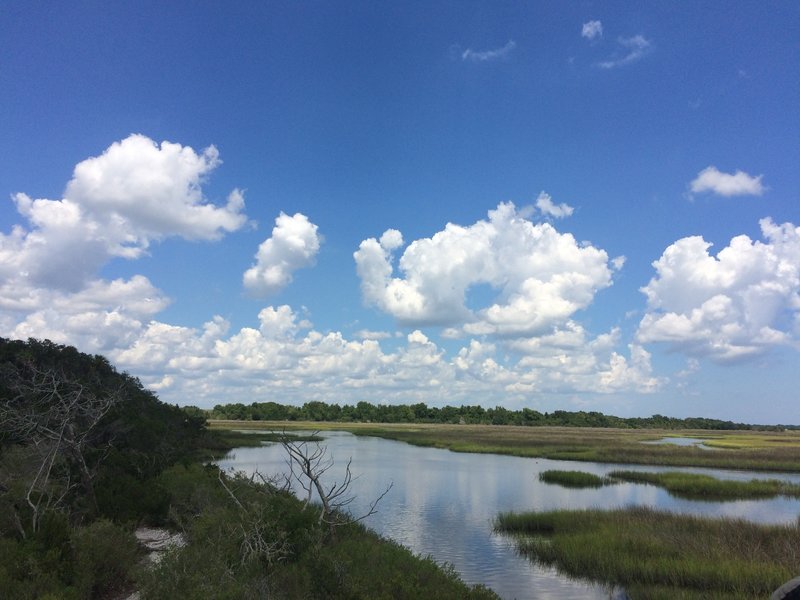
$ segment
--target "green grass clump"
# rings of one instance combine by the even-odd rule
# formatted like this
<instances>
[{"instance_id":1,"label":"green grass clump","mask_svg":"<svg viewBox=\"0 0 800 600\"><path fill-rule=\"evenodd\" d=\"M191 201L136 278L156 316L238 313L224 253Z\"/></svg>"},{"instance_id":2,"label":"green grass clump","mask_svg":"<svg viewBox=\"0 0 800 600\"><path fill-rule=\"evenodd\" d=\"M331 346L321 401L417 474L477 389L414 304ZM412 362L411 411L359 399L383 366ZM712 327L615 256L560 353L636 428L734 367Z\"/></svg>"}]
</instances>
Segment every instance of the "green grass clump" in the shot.
<instances>
[{"instance_id":1,"label":"green grass clump","mask_svg":"<svg viewBox=\"0 0 800 600\"><path fill-rule=\"evenodd\" d=\"M610 482L607 478L601 477L591 473L576 471L554 470L548 470L540 473L538 479L544 483L560 485L564 487L577 489L584 488L599 488L614 482Z\"/></svg>"},{"instance_id":2,"label":"green grass clump","mask_svg":"<svg viewBox=\"0 0 800 600\"><path fill-rule=\"evenodd\" d=\"M796 543L800 532L798 525L760 525L741 520L713 519L674 514L638 507L621 510L556 511L524 514L504 513L498 516L495 523L496 530L516 535L519 550L536 562L555 567L569 576L590 579L608 585L624 586L632 598L681 598L694 599L719 598L740 599L764 598L800 571L800 546Z\"/></svg>"},{"instance_id":3,"label":"green grass clump","mask_svg":"<svg viewBox=\"0 0 800 600\"><path fill-rule=\"evenodd\" d=\"M747 481L722 480L708 475L670 471L658 473L619 470L609 473L609 478L630 482L651 484L665 489L673 496L696 500L732 500L762 498L771 498L780 495L799 497L800 493L800 485L774 479L752 479Z\"/></svg>"}]
</instances>

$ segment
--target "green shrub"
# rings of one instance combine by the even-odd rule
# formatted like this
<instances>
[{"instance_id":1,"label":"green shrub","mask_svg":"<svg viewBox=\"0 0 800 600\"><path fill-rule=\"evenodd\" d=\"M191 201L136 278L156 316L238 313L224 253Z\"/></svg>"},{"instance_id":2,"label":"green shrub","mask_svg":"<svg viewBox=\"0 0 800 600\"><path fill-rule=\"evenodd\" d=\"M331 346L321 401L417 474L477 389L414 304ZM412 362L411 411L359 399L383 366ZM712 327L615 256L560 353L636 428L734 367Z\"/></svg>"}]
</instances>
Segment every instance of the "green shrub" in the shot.
<instances>
[{"instance_id":1,"label":"green shrub","mask_svg":"<svg viewBox=\"0 0 800 600\"><path fill-rule=\"evenodd\" d=\"M106 519L101 519L85 527L75 530L72 539L75 561L75 585L83 598L103 597L124 585L129 580L129 572L137 561L138 545L133 535Z\"/></svg>"}]
</instances>

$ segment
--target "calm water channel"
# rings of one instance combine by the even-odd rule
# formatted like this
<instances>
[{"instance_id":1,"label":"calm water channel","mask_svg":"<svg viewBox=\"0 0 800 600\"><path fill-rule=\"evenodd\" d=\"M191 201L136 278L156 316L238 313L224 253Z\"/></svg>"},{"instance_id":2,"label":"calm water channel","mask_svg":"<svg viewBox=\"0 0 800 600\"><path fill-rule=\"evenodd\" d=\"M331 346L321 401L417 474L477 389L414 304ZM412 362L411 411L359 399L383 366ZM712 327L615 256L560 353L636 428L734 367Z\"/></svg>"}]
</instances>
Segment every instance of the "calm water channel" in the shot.
<instances>
[{"instance_id":1,"label":"calm water channel","mask_svg":"<svg viewBox=\"0 0 800 600\"><path fill-rule=\"evenodd\" d=\"M510 539L492 532L492 520L498 512L554 509L609 508L644 505L677 512L718 516L740 517L755 521L776 523L793 522L800 514L800 500L782 499L717 503L675 499L657 487L626 483L597 489L571 490L539 482L538 473L550 469L579 470L602 475L623 465L561 461L478 454L455 453L445 450L418 447L379 438L359 437L343 432L324 432L325 443L336 464L327 474L329 483L341 479L346 461L352 457L351 471L358 477L351 486L356 499L350 507L357 515L392 482L394 486L379 505L379 513L367 519L366 524L381 534L402 543L417 554L433 556L437 561L452 563L465 581L471 584L484 583L506 599L606 599L617 597L599 586L570 580L549 569L544 569L517 555ZM266 474L287 472L285 452L279 444L255 448L237 448L218 463L222 468L251 473L256 470ZM681 470L709 474L726 479L781 478L800 483L800 475L782 475L689 468L681 469L624 465L625 469L648 470Z\"/></svg>"}]
</instances>

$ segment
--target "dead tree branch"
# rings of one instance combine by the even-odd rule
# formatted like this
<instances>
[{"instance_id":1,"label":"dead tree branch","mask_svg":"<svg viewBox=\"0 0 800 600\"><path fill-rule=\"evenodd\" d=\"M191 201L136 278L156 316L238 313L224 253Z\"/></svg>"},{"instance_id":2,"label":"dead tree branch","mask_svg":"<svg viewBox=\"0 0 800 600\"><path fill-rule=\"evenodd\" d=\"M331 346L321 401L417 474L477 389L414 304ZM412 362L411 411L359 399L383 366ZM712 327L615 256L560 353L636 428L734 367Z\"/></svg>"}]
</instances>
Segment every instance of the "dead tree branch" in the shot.
<instances>
[{"instance_id":1,"label":"dead tree branch","mask_svg":"<svg viewBox=\"0 0 800 600\"><path fill-rule=\"evenodd\" d=\"M298 483L305 492L304 508L309 505L315 492L322 506L319 518L319 522L328 524L332 536L337 526L360 521L376 513L378 504L388 493L393 486L393 482L371 503L366 513L358 516L352 515L346 508L357 498L350 493L353 477L351 469L352 458L348 459L342 480L326 486L321 479L334 465L333 457L327 454L327 448L318 442L298 441L292 439L284 433L280 442L288 454L287 461L292 479ZM316 431L312 438L320 432Z\"/></svg>"},{"instance_id":2,"label":"dead tree branch","mask_svg":"<svg viewBox=\"0 0 800 600\"><path fill-rule=\"evenodd\" d=\"M25 477L24 500L30 510L30 528L36 532L41 517L48 509L60 506L76 484L81 487L93 511L97 511L97 501L94 491L94 473L87 462L86 457L92 431L103 418L121 399L120 390L98 394L79 382L54 369L42 369L30 364L4 372L6 389L11 393L0 399L0 436L14 445L28 457L27 463L33 466L26 474L3 473L3 478ZM73 473L77 476L77 481L72 480Z\"/></svg>"}]
</instances>

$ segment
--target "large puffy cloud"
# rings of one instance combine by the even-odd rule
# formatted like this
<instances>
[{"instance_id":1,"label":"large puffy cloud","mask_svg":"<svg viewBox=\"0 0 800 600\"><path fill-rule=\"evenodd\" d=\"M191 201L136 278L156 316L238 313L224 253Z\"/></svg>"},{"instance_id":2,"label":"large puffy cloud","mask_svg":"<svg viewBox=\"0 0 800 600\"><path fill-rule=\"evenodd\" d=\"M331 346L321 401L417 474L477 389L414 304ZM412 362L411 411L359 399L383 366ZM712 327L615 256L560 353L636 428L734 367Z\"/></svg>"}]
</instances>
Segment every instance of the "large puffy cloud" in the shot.
<instances>
[{"instance_id":1,"label":"large puffy cloud","mask_svg":"<svg viewBox=\"0 0 800 600\"><path fill-rule=\"evenodd\" d=\"M132 135L124 140L113 144L100 156L87 159L77 165L65 193L65 197L78 204L90 215L105 225L119 223L128 239L124 241L129 246L146 247L149 240L176 235L187 239L216 240L225 232L235 231L247 221L241 212L244 206L241 192L235 190L230 194L226 206L218 207L208 202L203 196L201 186L206 176L221 163L216 148L212 145L198 154L190 147L164 141L159 145L143 135Z\"/></svg>"},{"instance_id":2,"label":"large puffy cloud","mask_svg":"<svg viewBox=\"0 0 800 600\"><path fill-rule=\"evenodd\" d=\"M570 321L563 327L546 336L513 340L508 343L509 348L522 355L516 370L526 369L541 390L565 392L594 392L607 393L624 390L648 393L655 391L665 384L667 380L653 375L649 353L639 345L629 344L629 359L617 351L620 341L620 330L616 328L593 339L580 324Z\"/></svg>"},{"instance_id":3,"label":"large puffy cloud","mask_svg":"<svg viewBox=\"0 0 800 600\"><path fill-rule=\"evenodd\" d=\"M165 308L170 301L143 275L109 281L97 278L99 269L115 257L133 259L142 255L153 241L174 237L196 240L214 240L246 223L242 193L234 189L223 207L207 202L200 188L209 174L221 162L213 145L199 153L188 147L166 141L159 145L144 136L136 134L111 145L102 155L79 162L61 200L34 199L21 192L12 196L19 213L27 222L27 228L16 224L8 234L0 233L0 319L2 334L20 338L44 337L94 352L106 352L135 343L152 317Z\"/></svg>"},{"instance_id":4,"label":"large puffy cloud","mask_svg":"<svg viewBox=\"0 0 800 600\"><path fill-rule=\"evenodd\" d=\"M17 211L29 222L29 230L17 225L9 235L0 234L0 277L6 280L14 279L24 286L56 288L73 291L82 289L100 267L114 257L136 258L146 251L152 241L177 236L187 239L212 240L241 227L246 221L243 196L237 189L230 193L225 206L217 206L204 199L201 187L206 177L220 162L216 148L212 146L199 153L187 146L166 142L159 145L143 135L133 135L110 146L102 155L84 160L76 166L61 200L35 199L23 193L14 194Z\"/></svg>"},{"instance_id":5,"label":"large puffy cloud","mask_svg":"<svg viewBox=\"0 0 800 600\"><path fill-rule=\"evenodd\" d=\"M674 349L696 357L707 356L721 363L761 355L771 347L788 343L797 338L796 324L800 313L800 228L788 223L778 226L771 219L763 219L760 224L764 241L753 241L746 235L737 236L715 256L709 254L710 243L697 236L684 238L669 246L654 264L656 275L642 290L648 301L648 309L639 326L637 337L640 342L665 342Z\"/></svg>"},{"instance_id":6,"label":"large puffy cloud","mask_svg":"<svg viewBox=\"0 0 800 600\"><path fill-rule=\"evenodd\" d=\"M752 176L740 170L732 174L721 172L714 166L709 166L701 171L689 185L691 192L696 193L708 192L727 197L742 195L762 195L765 189L762 183L763 175Z\"/></svg>"},{"instance_id":7,"label":"large puffy cloud","mask_svg":"<svg viewBox=\"0 0 800 600\"><path fill-rule=\"evenodd\" d=\"M460 327L468 334L494 334L509 336L541 334L564 322L577 311L588 306L597 291L612 284L607 253L588 244L579 244L572 235L560 233L548 223L535 224L520 216L512 203L502 203L488 214L490 218L466 227L448 223L444 230L431 237L414 241L406 248L398 263L404 277L393 277L392 252L403 243L399 232L390 229L378 240L371 238L364 240L354 255L365 301L392 315L403 325L451 325L451 332ZM472 310L465 305L469 287L488 283L498 294L489 306Z\"/></svg>"},{"instance_id":8,"label":"large puffy cloud","mask_svg":"<svg viewBox=\"0 0 800 600\"><path fill-rule=\"evenodd\" d=\"M244 273L243 284L248 293L256 297L264 297L279 291L291 282L294 270L312 265L320 247L320 238L317 225L311 223L305 215L298 213L291 217L281 212L277 218L271 236L260 245L256 257L256 263Z\"/></svg>"}]
</instances>

